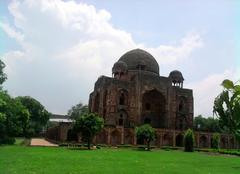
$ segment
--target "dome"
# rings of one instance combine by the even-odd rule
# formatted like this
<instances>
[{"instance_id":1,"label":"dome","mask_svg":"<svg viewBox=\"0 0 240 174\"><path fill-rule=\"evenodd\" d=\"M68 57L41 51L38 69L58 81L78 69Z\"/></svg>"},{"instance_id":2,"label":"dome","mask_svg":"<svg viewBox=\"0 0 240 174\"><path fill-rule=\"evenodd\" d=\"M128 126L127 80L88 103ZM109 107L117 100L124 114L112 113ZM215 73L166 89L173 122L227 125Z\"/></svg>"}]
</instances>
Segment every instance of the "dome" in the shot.
<instances>
[{"instance_id":1,"label":"dome","mask_svg":"<svg viewBox=\"0 0 240 174\"><path fill-rule=\"evenodd\" d=\"M129 51L122 56L120 57L119 61L125 62L127 64L128 70L139 70L139 69L151 72L158 74L159 74L159 66L157 62L153 56L149 53L143 50L139 49L135 49L130 51Z\"/></svg>"},{"instance_id":2,"label":"dome","mask_svg":"<svg viewBox=\"0 0 240 174\"><path fill-rule=\"evenodd\" d=\"M126 72L128 68L128 67L126 63L122 61L119 61L115 63L112 69L112 73L121 72Z\"/></svg>"},{"instance_id":3,"label":"dome","mask_svg":"<svg viewBox=\"0 0 240 174\"><path fill-rule=\"evenodd\" d=\"M184 79L181 72L177 70L173 70L175 71L170 72L169 77L172 81L172 82L177 83L181 83L185 80Z\"/></svg>"}]
</instances>

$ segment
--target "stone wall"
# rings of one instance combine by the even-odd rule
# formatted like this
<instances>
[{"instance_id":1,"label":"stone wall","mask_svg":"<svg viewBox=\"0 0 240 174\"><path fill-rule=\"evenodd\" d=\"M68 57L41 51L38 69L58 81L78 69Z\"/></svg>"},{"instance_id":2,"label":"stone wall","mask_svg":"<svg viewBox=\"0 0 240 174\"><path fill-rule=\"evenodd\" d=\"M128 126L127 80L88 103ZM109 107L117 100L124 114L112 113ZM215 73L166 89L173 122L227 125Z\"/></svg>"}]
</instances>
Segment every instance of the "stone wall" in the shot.
<instances>
[{"instance_id":1,"label":"stone wall","mask_svg":"<svg viewBox=\"0 0 240 174\"><path fill-rule=\"evenodd\" d=\"M129 145L136 145L144 143L142 142L138 142L133 128L125 128L120 126L115 128L109 127L105 127L94 139L94 144L105 144L111 146L115 146L124 144ZM156 129L156 139L151 144L158 147L167 146L179 147L183 146L183 139L184 131L180 130L166 129ZM51 140L61 142L66 142L68 138L68 131L72 128L71 123L62 123L56 127L48 129L46 133L46 137ZM200 148L211 148L211 140L214 133L204 132L194 132L195 136L195 147ZM239 145L233 136L228 134L220 134L220 147L226 149L235 149L240 147ZM81 141L79 138L79 142Z\"/></svg>"}]
</instances>

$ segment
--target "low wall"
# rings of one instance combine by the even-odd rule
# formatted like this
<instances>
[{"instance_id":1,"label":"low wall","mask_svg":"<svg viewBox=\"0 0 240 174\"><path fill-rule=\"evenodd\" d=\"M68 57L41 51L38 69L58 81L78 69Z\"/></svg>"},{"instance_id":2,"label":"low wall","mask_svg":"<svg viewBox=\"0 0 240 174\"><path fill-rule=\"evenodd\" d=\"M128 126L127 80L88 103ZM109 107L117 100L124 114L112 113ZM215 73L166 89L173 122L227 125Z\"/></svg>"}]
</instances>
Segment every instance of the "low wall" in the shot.
<instances>
[{"instance_id":1,"label":"low wall","mask_svg":"<svg viewBox=\"0 0 240 174\"><path fill-rule=\"evenodd\" d=\"M137 141L135 134L134 128L128 128L118 127L114 128L106 127L94 138L93 144L104 144L114 146L122 144L126 144L133 145L142 144L145 142ZM159 129L155 129L156 131L156 139L151 144L158 147L165 146L179 146L179 147L183 146L183 140L184 130ZM59 123L59 126L48 129L46 133L46 138L54 140L54 141L63 142L67 141L68 137L68 132L72 127L71 123ZM213 133L209 132L194 132L195 138L195 147L202 148L211 148L211 144ZM233 136L228 134L220 134L220 147L226 149L234 149L239 148L239 145Z\"/></svg>"}]
</instances>

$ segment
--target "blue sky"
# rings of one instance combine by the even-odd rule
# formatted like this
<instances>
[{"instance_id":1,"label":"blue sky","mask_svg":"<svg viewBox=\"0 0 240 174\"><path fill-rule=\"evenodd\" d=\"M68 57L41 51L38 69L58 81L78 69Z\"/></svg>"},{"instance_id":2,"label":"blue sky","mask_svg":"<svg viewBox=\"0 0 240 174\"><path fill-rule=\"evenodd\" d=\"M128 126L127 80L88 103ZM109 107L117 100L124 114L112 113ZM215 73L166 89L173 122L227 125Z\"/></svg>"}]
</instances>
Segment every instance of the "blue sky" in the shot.
<instances>
[{"instance_id":1,"label":"blue sky","mask_svg":"<svg viewBox=\"0 0 240 174\"><path fill-rule=\"evenodd\" d=\"M212 114L212 102L221 89L219 85L224 78L229 78L235 80L239 80L240 54L240 20L240 1L234 0L225 0L199 1L195 0L189 1L185 0L155 1L78 1L45 0L35 1L30 0L22 1L0 1L0 55L7 66L6 71L8 75L8 80L5 84L5 88L14 96L23 95L30 95L41 101L50 112L65 114L70 107L80 101L88 103L88 95L92 90L97 77L103 74L110 75L112 66L122 54L131 49L139 47L148 51L155 57L160 66L160 74L167 77L171 70L178 69L182 71L185 79L185 87L193 88L195 101L195 115L201 114L208 116Z\"/></svg>"}]
</instances>

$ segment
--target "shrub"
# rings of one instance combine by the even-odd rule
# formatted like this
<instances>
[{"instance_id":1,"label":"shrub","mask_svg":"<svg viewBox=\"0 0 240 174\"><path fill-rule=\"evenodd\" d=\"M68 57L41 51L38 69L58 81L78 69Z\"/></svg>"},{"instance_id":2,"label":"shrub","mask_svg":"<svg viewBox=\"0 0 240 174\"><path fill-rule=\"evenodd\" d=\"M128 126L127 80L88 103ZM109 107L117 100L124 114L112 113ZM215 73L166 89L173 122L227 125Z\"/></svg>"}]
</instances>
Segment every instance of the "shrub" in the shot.
<instances>
[{"instance_id":1,"label":"shrub","mask_svg":"<svg viewBox=\"0 0 240 174\"><path fill-rule=\"evenodd\" d=\"M5 136L1 138L0 139L0 144L14 144L15 142L15 138L6 136Z\"/></svg>"},{"instance_id":2,"label":"shrub","mask_svg":"<svg viewBox=\"0 0 240 174\"><path fill-rule=\"evenodd\" d=\"M218 133L214 133L213 135L211 144L213 149L219 149L220 141L220 134Z\"/></svg>"},{"instance_id":3,"label":"shrub","mask_svg":"<svg viewBox=\"0 0 240 174\"><path fill-rule=\"evenodd\" d=\"M194 135L192 130L190 129L189 129L185 132L184 137L184 151L189 152L193 152L194 150L193 146L194 144Z\"/></svg>"}]
</instances>

